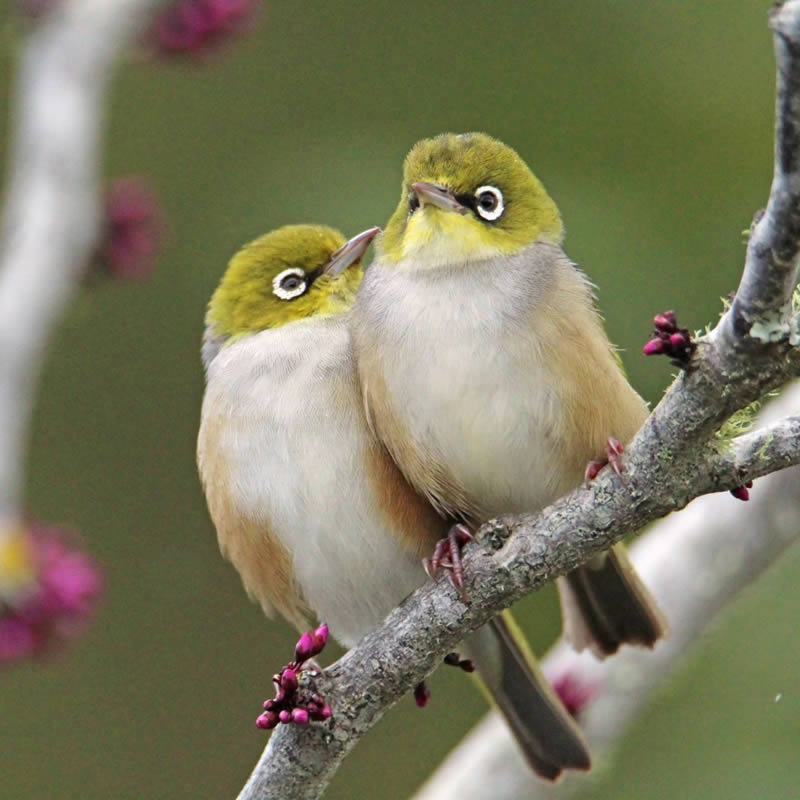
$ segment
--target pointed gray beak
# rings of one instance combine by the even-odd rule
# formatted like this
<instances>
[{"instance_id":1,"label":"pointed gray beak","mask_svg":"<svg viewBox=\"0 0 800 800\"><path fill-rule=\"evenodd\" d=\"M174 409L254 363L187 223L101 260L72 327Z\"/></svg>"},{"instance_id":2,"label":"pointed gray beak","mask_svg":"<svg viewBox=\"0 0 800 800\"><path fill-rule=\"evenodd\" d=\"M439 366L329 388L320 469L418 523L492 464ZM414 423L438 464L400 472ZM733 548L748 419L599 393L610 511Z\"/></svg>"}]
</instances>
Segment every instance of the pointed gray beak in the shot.
<instances>
[{"instance_id":1,"label":"pointed gray beak","mask_svg":"<svg viewBox=\"0 0 800 800\"><path fill-rule=\"evenodd\" d=\"M361 259L376 235L382 231L379 227L373 227L353 237L334 253L323 271L325 275L336 276Z\"/></svg>"},{"instance_id":2,"label":"pointed gray beak","mask_svg":"<svg viewBox=\"0 0 800 800\"><path fill-rule=\"evenodd\" d=\"M460 214L465 214L469 213L469 209L459 202L453 194L453 193L437 185L425 182L412 183L412 188L416 194L421 204L427 204L435 206L442 209Z\"/></svg>"}]
</instances>

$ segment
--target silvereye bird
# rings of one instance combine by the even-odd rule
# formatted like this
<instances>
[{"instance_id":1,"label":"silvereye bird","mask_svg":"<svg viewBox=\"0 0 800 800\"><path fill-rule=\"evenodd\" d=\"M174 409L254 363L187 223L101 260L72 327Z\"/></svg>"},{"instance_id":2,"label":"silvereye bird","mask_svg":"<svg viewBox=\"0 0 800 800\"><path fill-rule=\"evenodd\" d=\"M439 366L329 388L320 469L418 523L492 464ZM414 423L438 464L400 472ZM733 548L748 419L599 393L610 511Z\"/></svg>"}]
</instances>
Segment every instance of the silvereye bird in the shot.
<instances>
[{"instance_id":1,"label":"silvereye bird","mask_svg":"<svg viewBox=\"0 0 800 800\"><path fill-rule=\"evenodd\" d=\"M427 578L420 559L446 531L448 523L410 487L370 429L363 408L347 318L363 276L360 260L378 229L369 230L346 242L339 232L322 226L299 225L281 228L248 244L233 258L209 304L203 354L207 377L198 442L198 467L221 549L239 571L248 592L269 615L274 608L301 631L307 627L309 613L327 621L332 634L346 647L352 647ZM582 734L536 666L506 616L500 616L468 638L466 649L537 773L555 779L564 768L589 768L589 756Z\"/></svg>"},{"instance_id":2,"label":"silvereye bird","mask_svg":"<svg viewBox=\"0 0 800 800\"><path fill-rule=\"evenodd\" d=\"M517 153L486 134L444 135L417 143L406 158L400 203L376 244L378 256L367 272L351 317L354 343L368 417L407 479L443 514L475 524L503 513L536 512L581 483L587 471L594 474L605 451L617 470L622 443L630 440L648 415L647 406L626 379L595 306L592 284L562 250L563 225L556 205ZM661 613L634 570L621 544L558 581L567 636L578 649L589 645L598 656L614 653L623 642L652 646L666 631Z\"/></svg>"}]
</instances>

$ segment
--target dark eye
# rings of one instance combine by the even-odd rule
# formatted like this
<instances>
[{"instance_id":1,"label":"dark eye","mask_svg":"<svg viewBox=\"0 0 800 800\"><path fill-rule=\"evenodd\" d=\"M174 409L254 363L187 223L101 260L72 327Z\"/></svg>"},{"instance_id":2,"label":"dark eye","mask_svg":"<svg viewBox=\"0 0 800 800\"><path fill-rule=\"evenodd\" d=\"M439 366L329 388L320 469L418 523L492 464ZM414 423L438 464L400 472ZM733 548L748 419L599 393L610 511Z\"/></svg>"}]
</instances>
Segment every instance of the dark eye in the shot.
<instances>
[{"instance_id":1,"label":"dark eye","mask_svg":"<svg viewBox=\"0 0 800 800\"><path fill-rule=\"evenodd\" d=\"M415 192L411 192L409 199L409 216L413 214L420 206L420 202L418 197Z\"/></svg>"},{"instance_id":2,"label":"dark eye","mask_svg":"<svg viewBox=\"0 0 800 800\"><path fill-rule=\"evenodd\" d=\"M306 283L305 274L300 268L289 268L278 274L273 280L273 293L282 300L291 300L303 294L306 289Z\"/></svg>"},{"instance_id":3,"label":"dark eye","mask_svg":"<svg viewBox=\"0 0 800 800\"><path fill-rule=\"evenodd\" d=\"M490 221L496 220L504 213L504 200L502 192L497 188L493 186L486 185L478 188L474 195L476 203L475 208L478 214L484 219Z\"/></svg>"}]
</instances>

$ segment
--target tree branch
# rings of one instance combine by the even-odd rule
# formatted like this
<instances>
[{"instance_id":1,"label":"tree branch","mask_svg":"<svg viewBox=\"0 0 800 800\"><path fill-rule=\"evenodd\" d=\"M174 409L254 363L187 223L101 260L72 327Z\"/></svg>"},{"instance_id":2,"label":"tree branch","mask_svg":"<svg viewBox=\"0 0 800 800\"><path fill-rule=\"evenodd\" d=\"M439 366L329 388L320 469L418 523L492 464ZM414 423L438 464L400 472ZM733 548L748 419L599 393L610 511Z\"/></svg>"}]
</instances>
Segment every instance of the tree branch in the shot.
<instances>
[{"instance_id":1,"label":"tree branch","mask_svg":"<svg viewBox=\"0 0 800 800\"><path fill-rule=\"evenodd\" d=\"M800 137L792 133L798 126L800 99L800 0L792 0L773 12L779 70L778 93L778 144L771 201L753 236L737 301L712 333L702 338L687 370L675 381L626 452L626 487L605 473L588 489L578 488L540 513L492 520L477 531L477 546L468 548L465 560L470 605L465 605L445 580L423 586L356 647L318 677L318 685L336 713L331 723L308 726L282 726L275 731L239 800L283 796L301 800L320 797L335 770L360 737L412 686L423 679L463 637L519 598L571 569L657 518L682 507L700 494L734 488L766 472L800 462L800 444L794 419L737 439L722 455L714 432L734 413L800 373L800 354L794 344L797 321L787 309L799 254L797 209L800 203L800 176L795 175ZM768 336L755 326L774 319L787 320ZM715 502L736 504L732 498L723 497Z\"/></svg>"},{"instance_id":2,"label":"tree branch","mask_svg":"<svg viewBox=\"0 0 800 800\"><path fill-rule=\"evenodd\" d=\"M744 587L763 573L787 548L800 539L800 471L796 468L773 474L759 482L750 502L743 506L720 494L699 498L685 510L653 525L630 551L636 566L668 617L671 627L670 636L650 652L627 647L613 658L600 662L587 653L578 654L562 640L554 647L543 663L547 675L558 682L566 679L574 692L591 698L579 717L595 756L603 758L643 710L668 674L682 665L689 649L710 622ZM465 738L418 793L414 800L508 800L570 797L592 790L592 776L571 775L555 787L533 777L502 719L493 711ZM764 410L759 421L764 423L800 409L800 384L795 384ZM759 435L746 436L757 453ZM764 426L764 432L783 425L783 421Z\"/></svg>"},{"instance_id":3,"label":"tree branch","mask_svg":"<svg viewBox=\"0 0 800 800\"><path fill-rule=\"evenodd\" d=\"M792 1L776 5L770 16L770 25L774 33L777 67L776 116L777 120L773 182L766 211L753 228L748 247L745 269L728 322L740 336L748 335L765 342L785 339L790 332L791 298L795 286L800 234L800 44L797 33L800 22L800 6ZM725 327L722 332L729 336L733 333Z\"/></svg>"},{"instance_id":4,"label":"tree branch","mask_svg":"<svg viewBox=\"0 0 800 800\"><path fill-rule=\"evenodd\" d=\"M159 0L64 0L45 15L26 48L17 81L12 116L14 123L9 162L9 175L0 228L0 449L0 536L6 535L20 515L25 447L36 385L49 338L74 290L96 242L98 219L97 174L105 92L116 57Z\"/></svg>"},{"instance_id":5,"label":"tree branch","mask_svg":"<svg viewBox=\"0 0 800 800\"><path fill-rule=\"evenodd\" d=\"M703 493L735 486L767 471L800 462L796 420L788 420L735 441L722 456L710 438L730 415L783 383L798 372L800 357L792 345L789 324L765 337L754 326L776 318L786 319L798 255L797 210L800 199L800 179L796 179L798 110L800 100L800 14L800 1L786 3L772 14L779 66L778 97L778 144L770 205L754 232L737 301L715 330L700 342L689 369L677 379L628 449L626 488L606 474L590 489L579 488L541 513L492 520L477 533L482 548L471 548L466 559L470 605L465 605L445 582L423 586L382 625L319 678L319 684L337 714L332 723L310 727L286 726L276 730L240 799L283 795L298 799L319 797L339 763L361 737L412 685L424 678L461 639L502 608L616 543L619 539ZM749 326L732 324L730 320L748 318Z\"/></svg>"}]
</instances>

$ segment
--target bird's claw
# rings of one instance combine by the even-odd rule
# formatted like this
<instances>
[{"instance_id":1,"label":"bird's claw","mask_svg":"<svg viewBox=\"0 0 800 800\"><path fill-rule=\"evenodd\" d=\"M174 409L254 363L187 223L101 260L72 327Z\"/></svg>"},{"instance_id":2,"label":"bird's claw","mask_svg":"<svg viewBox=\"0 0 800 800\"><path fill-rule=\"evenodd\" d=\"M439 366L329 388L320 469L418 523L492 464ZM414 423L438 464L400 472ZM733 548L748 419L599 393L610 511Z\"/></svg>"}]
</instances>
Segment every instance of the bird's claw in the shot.
<instances>
[{"instance_id":1,"label":"bird's claw","mask_svg":"<svg viewBox=\"0 0 800 800\"><path fill-rule=\"evenodd\" d=\"M622 456L624 452L624 446L614 437L608 437L604 459L591 461L587 465L585 473L585 480L586 484L590 484L604 467L608 466L612 469L624 487L626 484L623 474L624 468L622 461Z\"/></svg>"},{"instance_id":2,"label":"bird's claw","mask_svg":"<svg viewBox=\"0 0 800 800\"><path fill-rule=\"evenodd\" d=\"M427 573L431 578L435 578L440 569L446 569L451 582L458 591L465 604L469 599L464 586L464 570L461 555L462 548L474 538L466 525L459 523L452 526L446 537L438 541L430 558L423 559L423 565Z\"/></svg>"}]
</instances>

